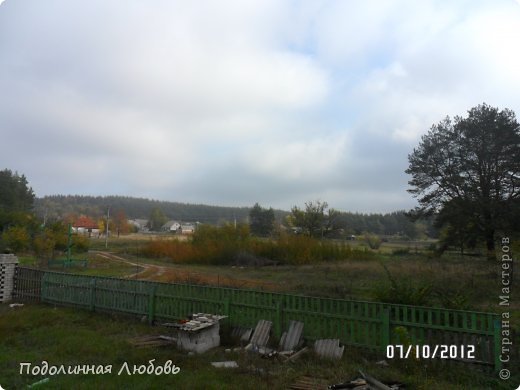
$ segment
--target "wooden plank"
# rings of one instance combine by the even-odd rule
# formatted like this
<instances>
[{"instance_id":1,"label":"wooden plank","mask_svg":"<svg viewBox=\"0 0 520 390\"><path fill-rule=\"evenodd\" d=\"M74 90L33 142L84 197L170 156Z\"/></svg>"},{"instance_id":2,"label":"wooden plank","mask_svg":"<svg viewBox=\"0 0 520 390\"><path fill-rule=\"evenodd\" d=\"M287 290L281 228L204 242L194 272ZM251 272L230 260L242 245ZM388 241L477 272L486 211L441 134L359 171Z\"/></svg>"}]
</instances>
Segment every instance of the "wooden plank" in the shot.
<instances>
[{"instance_id":1,"label":"wooden plank","mask_svg":"<svg viewBox=\"0 0 520 390\"><path fill-rule=\"evenodd\" d=\"M390 390L392 389L381 382L367 374L366 374L361 371L359 371L359 372L366 381L370 384L371 388L373 388L377 390Z\"/></svg>"}]
</instances>

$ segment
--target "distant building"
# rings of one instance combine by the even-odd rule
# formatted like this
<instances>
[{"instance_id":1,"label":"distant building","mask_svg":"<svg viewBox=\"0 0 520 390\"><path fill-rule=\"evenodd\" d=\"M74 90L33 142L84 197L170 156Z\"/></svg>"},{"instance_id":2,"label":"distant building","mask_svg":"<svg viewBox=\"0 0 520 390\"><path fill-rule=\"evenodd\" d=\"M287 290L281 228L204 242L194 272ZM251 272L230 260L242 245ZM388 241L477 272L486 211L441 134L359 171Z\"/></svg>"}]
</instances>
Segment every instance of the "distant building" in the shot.
<instances>
[{"instance_id":1,"label":"distant building","mask_svg":"<svg viewBox=\"0 0 520 390\"><path fill-rule=\"evenodd\" d=\"M195 223L182 223L180 227L181 233L184 234L192 234L195 232L196 228L196 227Z\"/></svg>"},{"instance_id":2,"label":"distant building","mask_svg":"<svg viewBox=\"0 0 520 390\"><path fill-rule=\"evenodd\" d=\"M99 235L100 231L97 223L87 216L83 215L76 219L76 221L72 224L72 228L73 232L80 234L87 235L87 233L90 238L92 234Z\"/></svg>"},{"instance_id":3,"label":"distant building","mask_svg":"<svg viewBox=\"0 0 520 390\"><path fill-rule=\"evenodd\" d=\"M303 234L303 229L300 227L291 227L290 230L293 234L300 235L298 234Z\"/></svg>"},{"instance_id":4,"label":"distant building","mask_svg":"<svg viewBox=\"0 0 520 390\"><path fill-rule=\"evenodd\" d=\"M171 232L178 233L181 228L181 223L177 221L171 220L167 222L161 227L161 231Z\"/></svg>"},{"instance_id":5,"label":"distant building","mask_svg":"<svg viewBox=\"0 0 520 390\"><path fill-rule=\"evenodd\" d=\"M148 232L149 230L148 225L149 221L145 219L131 219L133 220L128 220L128 223L131 225L136 227L138 232Z\"/></svg>"},{"instance_id":6,"label":"distant building","mask_svg":"<svg viewBox=\"0 0 520 390\"><path fill-rule=\"evenodd\" d=\"M161 231L166 232L168 232L180 234L193 234L196 229L196 223L190 222L181 222L173 220L171 220L167 222L161 227Z\"/></svg>"}]
</instances>

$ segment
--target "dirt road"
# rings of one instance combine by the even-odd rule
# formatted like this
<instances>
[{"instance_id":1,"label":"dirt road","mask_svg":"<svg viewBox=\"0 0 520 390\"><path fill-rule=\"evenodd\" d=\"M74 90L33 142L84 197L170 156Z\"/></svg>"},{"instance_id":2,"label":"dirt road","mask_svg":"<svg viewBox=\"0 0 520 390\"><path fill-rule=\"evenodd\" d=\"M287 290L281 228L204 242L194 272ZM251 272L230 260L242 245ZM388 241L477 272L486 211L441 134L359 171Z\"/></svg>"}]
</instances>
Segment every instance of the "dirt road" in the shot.
<instances>
[{"instance_id":1,"label":"dirt road","mask_svg":"<svg viewBox=\"0 0 520 390\"><path fill-rule=\"evenodd\" d=\"M140 271L126 276L124 278L132 279L149 280L164 282L174 282L221 286L240 288L250 288L266 290L279 290L280 286L274 283L265 282L253 279L237 278L211 273L198 272L172 265L171 266L150 264L142 261L136 262L117 255L110 252L98 251L90 252L108 261L119 262L127 264L141 269Z\"/></svg>"}]
</instances>

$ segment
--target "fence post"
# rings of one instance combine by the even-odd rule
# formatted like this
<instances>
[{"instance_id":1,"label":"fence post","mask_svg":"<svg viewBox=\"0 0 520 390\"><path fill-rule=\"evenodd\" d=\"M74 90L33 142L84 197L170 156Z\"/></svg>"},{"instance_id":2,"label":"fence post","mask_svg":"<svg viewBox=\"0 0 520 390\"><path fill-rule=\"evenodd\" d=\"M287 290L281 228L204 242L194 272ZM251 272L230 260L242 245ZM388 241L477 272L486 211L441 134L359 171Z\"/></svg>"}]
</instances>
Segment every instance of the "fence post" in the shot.
<instances>
[{"instance_id":1,"label":"fence post","mask_svg":"<svg viewBox=\"0 0 520 390\"><path fill-rule=\"evenodd\" d=\"M20 267L16 266L14 271L13 284L13 293L12 297L14 298L18 298L19 296L19 268Z\"/></svg>"},{"instance_id":2,"label":"fence post","mask_svg":"<svg viewBox=\"0 0 520 390\"><path fill-rule=\"evenodd\" d=\"M224 316L225 314L228 318L228 322L229 322L230 312L230 299L228 296L224 301Z\"/></svg>"},{"instance_id":3,"label":"fence post","mask_svg":"<svg viewBox=\"0 0 520 390\"><path fill-rule=\"evenodd\" d=\"M279 299L276 304L276 312L274 324L274 331L275 335L277 338L281 337L282 330L283 314L283 310L282 303Z\"/></svg>"},{"instance_id":4,"label":"fence post","mask_svg":"<svg viewBox=\"0 0 520 390\"><path fill-rule=\"evenodd\" d=\"M500 360L501 350L501 326L500 319L495 319L493 323L493 334L494 356L494 368L496 373L498 373L501 369L502 365Z\"/></svg>"},{"instance_id":5,"label":"fence post","mask_svg":"<svg viewBox=\"0 0 520 390\"><path fill-rule=\"evenodd\" d=\"M383 307L382 311L381 312L381 323L382 329L381 336L382 334L381 346L383 351L386 351L386 347L390 344L390 309L387 307Z\"/></svg>"},{"instance_id":6,"label":"fence post","mask_svg":"<svg viewBox=\"0 0 520 390\"><path fill-rule=\"evenodd\" d=\"M27 283L30 285L36 285L39 289L39 301L41 302L45 302L45 299L48 298L49 293L48 292L48 285L47 281L48 277L48 273L44 271L41 275L39 282L39 287L37 283L37 279L35 284L32 280L30 281L34 283Z\"/></svg>"},{"instance_id":7,"label":"fence post","mask_svg":"<svg viewBox=\"0 0 520 390\"><path fill-rule=\"evenodd\" d=\"M11 254L0 254L0 302L7 302L12 299L14 283L15 273L16 268L18 264L18 259L15 255Z\"/></svg>"},{"instance_id":8,"label":"fence post","mask_svg":"<svg viewBox=\"0 0 520 390\"><path fill-rule=\"evenodd\" d=\"M95 310L95 296L96 282L96 278L93 278L90 282L90 310L93 311Z\"/></svg>"},{"instance_id":9,"label":"fence post","mask_svg":"<svg viewBox=\"0 0 520 390\"><path fill-rule=\"evenodd\" d=\"M152 285L151 290L150 288L148 311L148 321L150 325L152 325L154 320L155 312L156 294L157 286L156 285Z\"/></svg>"}]
</instances>

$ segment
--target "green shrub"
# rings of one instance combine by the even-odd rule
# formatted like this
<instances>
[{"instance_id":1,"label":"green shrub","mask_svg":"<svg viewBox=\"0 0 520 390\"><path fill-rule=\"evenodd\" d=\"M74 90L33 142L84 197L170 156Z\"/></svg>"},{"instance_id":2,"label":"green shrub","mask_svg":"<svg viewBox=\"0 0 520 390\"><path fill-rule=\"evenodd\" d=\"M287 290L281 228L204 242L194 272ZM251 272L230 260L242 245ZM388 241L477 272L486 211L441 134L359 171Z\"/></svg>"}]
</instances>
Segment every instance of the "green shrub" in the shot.
<instances>
[{"instance_id":1,"label":"green shrub","mask_svg":"<svg viewBox=\"0 0 520 390\"><path fill-rule=\"evenodd\" d=\"M468 287L466 286L461 287L452 289L443 286L436 289L434 292L442 307L449 309L462 310L471 310L470 302L467 292Z\"/></svg>"},{"instance_id":2,"label":"green shrub","mask_svg":"<svg viewBox=\"0 0 520 390\"><path fill-rule=\"evenodd\" d=\"M380 247L382 242L380 237L376 235L367 233L364 236L365 241L369 246L372 249L376 250Z\"/></svg>"},{"instance_id":3,"label":"green shrub","mask_svg":"<svg viewBox=\"0 0 520 390\"><path fill-rule=\"evenodd\" d=\"M410 248L395 248L397 249L393 249L391 253L392 256L405 256L410 254Z\"/></svg>"},{"instance_id":4,"label":"green shrub","mask_svg":"<svg viewBox=\"0 0 520 390\"><path fill-rule=\"evenodd\" d=\"M73 237L72 235L72 245L73 243L72 249L74 253L83 253L88 251L90 246L90 242L87 237L78 235L74 235Z\"/></svg>"},{"instance_id":5,"label":"green shrub","mask_svg":"<svg viewBox=\"0 0 520 390\"><path fill-rule=\"evenodd\" d=\"M391 275L387 267L384 264L382 265L386 272L388 279L388 283L381 283L376 285L373 290L374 299L381 302L389 303L411 305L424 306L430 303L432 289L430 284L422 285L417 286L410 278L404 277L396 278Z\"/></svg>"},{"instance_id":6,"label":"green shrub","mask_svg":"<svg viewBox=\"0 0 520 390\"><path fill-rule=\"evenodd\" d=\"M17 226L12 226L3 233L1 237L3 242L6 249L15 253L19 253L28 249L30 245L30 236L25 227Z\"/></svg>"},{"instance_id":7,"label":"green shrub","mask_svg":"<svg viewBox=\"0 0 520 390\"><path fill-rule=\"evenodd\" d=\"M393 328L393 332L396 343L401 345L408 346L412 344L412 340L408 331L406 327L402 326L396 326L398 327Z\"/></svg>"}]
</instances>

